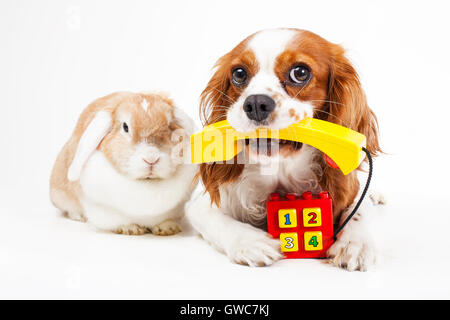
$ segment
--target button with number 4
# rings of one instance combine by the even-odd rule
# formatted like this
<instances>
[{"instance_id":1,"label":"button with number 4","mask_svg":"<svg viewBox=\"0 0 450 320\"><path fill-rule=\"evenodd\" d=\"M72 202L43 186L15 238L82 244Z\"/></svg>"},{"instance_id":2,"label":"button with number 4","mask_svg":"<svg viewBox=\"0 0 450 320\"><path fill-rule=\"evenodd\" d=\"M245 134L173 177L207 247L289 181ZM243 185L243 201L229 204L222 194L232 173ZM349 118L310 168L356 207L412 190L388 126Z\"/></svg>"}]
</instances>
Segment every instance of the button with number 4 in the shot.
<instances>
[{"instance_id":1,"label":"button with number 4","mask_svg":"<svg viewBox=\"0 0 450 320\"><path fill-rule=\"evenodd\" d=\"M280 247L281 251L285 252L289 252L298 251L298 234L294 232L292 233L281 233L280 236L280 240L281 244Z\"/></svg>"},{"instance_id":2,"label":"button with number 4","mask_svg":"<svg viewBox=\"0 0 450 320\"><path fill-rule=\"evenodd\" d=\"M313 231L311 232L305 232L304 235L304 242L305 250L308 251L316 251L321 250L323 249L322 232L318 231Z\"/></svg>"}]
</instances>

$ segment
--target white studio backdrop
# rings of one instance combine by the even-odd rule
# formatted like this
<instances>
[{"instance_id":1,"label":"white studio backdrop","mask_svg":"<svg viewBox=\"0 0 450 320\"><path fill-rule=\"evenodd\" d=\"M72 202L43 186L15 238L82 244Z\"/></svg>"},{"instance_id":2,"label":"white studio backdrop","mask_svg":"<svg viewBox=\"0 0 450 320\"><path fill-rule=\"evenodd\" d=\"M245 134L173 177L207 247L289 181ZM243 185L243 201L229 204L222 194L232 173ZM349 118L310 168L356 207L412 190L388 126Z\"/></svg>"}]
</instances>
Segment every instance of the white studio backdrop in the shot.
<instances>
[{"instance_id":1,"label":"white studio backdrop","mask_svg":"<svg viewBox=\"0 0 450 320\"><path fill-rule=\"evenodd\" d=\"M385 168L386 178L393 180L386 184L395 190L412 185L434 192L442 190L439 185L446 174L445 163L449 153L446 147L447 121L450 111L447 93L450 55L448 5L444 1L386 1L296 1L2 1L0 5L0 71L2 123L1 148L5 155L0 158L1 182L7 194L30 190L39 193L39 200L44 200L49 172L58 151L69 136L82 109L95 98L119 90L162 90L170 93L185 111L198 121L198 97L206 83L216 60L249 34L261 29L279 27L294 27L307 29L344 46L359 72L371 106L379 117L382 145L385 151L393 156Z\"/></svg>"},{"instance_id":2,"label":"white studio backdrop","mask_svg":"<svg viewBox=\"0 0 450 320\"><path fill-rule=\"evenodd\" d=\"M387 154L375 162L375 183L389 198L406 202L409 209L419 200L433 207L433 215L442 229L449 224L449 205L445 203L449 175L447 165L450 155L448 144L450 105L448 94L450 68L449 1L244 1L240 0L214 1L86 1L76 0L48 1L1 0L0 5L0 151L0 216L13 207L22 216L31 215L36 208L44 208L49 215L55 214L48 201L48 182L50 171L57 154L70 135L83 108L95 98L120 90L160 90L170 93L177 103L199 124L198 98L210 76L215 61L245 37L261 29L281 27L292 27L310 30L333 42L342 44L359 72L370 105L378 116L381 133L381 145ZM427 212L415 212L415 219L422 219ZM8 228L8 219L2 219L3 228ZM444 251L449 243L439 243Z\"/></svg>"}]
</instances>

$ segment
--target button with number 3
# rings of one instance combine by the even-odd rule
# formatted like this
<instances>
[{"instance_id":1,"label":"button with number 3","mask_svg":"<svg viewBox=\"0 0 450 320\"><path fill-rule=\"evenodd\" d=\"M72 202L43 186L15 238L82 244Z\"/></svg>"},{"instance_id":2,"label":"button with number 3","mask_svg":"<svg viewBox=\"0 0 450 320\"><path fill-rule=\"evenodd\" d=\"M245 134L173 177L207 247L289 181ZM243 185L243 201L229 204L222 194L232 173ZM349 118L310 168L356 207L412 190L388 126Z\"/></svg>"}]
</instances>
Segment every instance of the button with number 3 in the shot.
<instances>
[{"instance_id":1,"label":"button with number 3","mask_svg":"<svg viewBox=\"0 0 450 320\"><path fill-rule=\"evenodd\" d=\"M304 242L305 250L308 251L316 251L321 250L323 249L322 232L318 231L313 231L311 232L305 232L304 235Z\"/></svg>"},{"instance_id":2,"label":"button with number 3","mask_svg":"<svg viewBox=\"0 0 450 320\"><path fill-rule=\"evenodd\" d=\"M298 234L294 232L292 233L281 233L280 235L280 239L281 245L280 247L281 251L285 252L289 252L298 251Z\"/></svg>"}]
</instances>

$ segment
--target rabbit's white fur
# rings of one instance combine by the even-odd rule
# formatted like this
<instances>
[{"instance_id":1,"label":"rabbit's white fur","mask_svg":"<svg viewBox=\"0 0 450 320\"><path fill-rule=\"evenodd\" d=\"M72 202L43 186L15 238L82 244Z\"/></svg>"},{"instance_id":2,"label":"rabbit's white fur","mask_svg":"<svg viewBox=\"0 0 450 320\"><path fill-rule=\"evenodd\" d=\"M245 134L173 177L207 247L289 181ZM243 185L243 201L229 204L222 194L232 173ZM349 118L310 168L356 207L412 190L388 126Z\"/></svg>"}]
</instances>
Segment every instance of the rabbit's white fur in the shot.
<instances>
[{"instance_id":1,"label":"rabbit's white fur","mask_svg":"<svg viewBox=\"0 0 450 320\"><path fill-rule=\"evenodd\" d=\"M116 171L105 157L101 151L95 151L86 164L80 178L80 184L85 194L81 199L82 206L86 209L85 213L88 220L99 228L110 230L115 230L121 226L135 224L151 228L151 227L159 224L168 219L179 219L183 211L178 204L184 204L190 194L191 182L196 170L194 165L183 165L169 178L150 182L146 181L130 179Z\"/></svg>"}]
</instances>

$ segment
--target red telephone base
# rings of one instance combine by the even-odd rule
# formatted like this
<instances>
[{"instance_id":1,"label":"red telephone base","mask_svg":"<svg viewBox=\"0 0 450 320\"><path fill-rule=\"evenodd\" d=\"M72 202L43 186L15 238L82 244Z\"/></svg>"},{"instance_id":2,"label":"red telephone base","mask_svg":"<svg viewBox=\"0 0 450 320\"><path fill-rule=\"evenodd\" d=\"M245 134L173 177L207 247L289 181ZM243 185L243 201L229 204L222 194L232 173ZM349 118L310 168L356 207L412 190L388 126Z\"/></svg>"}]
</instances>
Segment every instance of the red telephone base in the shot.
<instances>
[{"instance_id":1,"label":"red telephone base","mask_svg":"<svg viewBox=\"0 0 450 320\"><path fill-rule=\"evenodd\" d=\"M277 193L272 193L267 203L267 214L268 232L275 238L280 238L280 247L286 258L325 258L327 251L334 241L333 232L332 200L327 191L323 191L319 195L313 196L311 192L304 192L300 198L294 194L287 194L283 198Z\"/></svg>"}]
</instances>

